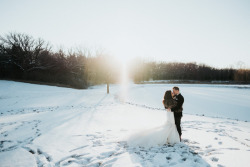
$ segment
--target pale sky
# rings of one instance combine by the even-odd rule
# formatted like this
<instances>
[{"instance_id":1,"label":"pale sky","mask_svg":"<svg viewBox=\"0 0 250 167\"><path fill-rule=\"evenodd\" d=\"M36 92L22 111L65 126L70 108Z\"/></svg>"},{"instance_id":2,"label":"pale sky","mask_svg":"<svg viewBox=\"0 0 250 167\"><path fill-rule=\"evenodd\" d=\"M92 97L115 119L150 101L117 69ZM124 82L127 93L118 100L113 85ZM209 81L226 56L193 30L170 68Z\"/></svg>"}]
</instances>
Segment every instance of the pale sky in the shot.
<instances>
[{"instance_id":1,"label":"pale sky","mask_svg":"<svg viewBox=\"0 0 250 167\"><path fill-rule=\"evenodd\" d=\"M244 62L246 67L250 67L250 0L122 0L20 0L0 0L0 36L10 32L17 32L26 33L36 38L40 37L49 42L56 48L62 46L66 48L75 47L104 48L108 54L115 56L121 60L126 61L135 57L144 57L158 61L166 61L191 62L204 63L216 67L225 67L236 66L239 61Z\"/></svg>"}]
</instances>

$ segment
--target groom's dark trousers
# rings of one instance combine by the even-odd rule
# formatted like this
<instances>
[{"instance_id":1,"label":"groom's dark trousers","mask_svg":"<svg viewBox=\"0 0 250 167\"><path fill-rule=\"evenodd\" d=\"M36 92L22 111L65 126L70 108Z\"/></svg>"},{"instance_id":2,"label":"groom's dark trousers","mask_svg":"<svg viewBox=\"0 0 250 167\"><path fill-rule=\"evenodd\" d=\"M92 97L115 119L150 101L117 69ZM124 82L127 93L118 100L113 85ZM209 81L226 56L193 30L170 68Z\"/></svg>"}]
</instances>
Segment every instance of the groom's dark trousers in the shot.
<instances>
[{"instance_id":1,"label":"groom's dark trousers","mask_svg":"<svg viewBox=\"0 0 250 167\"><path fill-rule=\"evenodd\" d=\"M182 108L184 101L184 97L180 94L179 94L175 96L175 101L176 99L177 103L176 107L175 107L170 110L174 112L175 122L179 136L181 136L182 135L181 126L180 127L181 122L183 107Z\"/></svg>"},{"instance_id":2,"label":"groom's dark trousers","mask_svg":"<svg viewBox=\"0 0 250 167\"><path fill-rule=\"evenodd\" d=\"M179 134L180 137L182 134L181 125L180 127L181 121L181 117L175 117L175 122L177 129L177 130Z\"/></svg>"}]
</instances>

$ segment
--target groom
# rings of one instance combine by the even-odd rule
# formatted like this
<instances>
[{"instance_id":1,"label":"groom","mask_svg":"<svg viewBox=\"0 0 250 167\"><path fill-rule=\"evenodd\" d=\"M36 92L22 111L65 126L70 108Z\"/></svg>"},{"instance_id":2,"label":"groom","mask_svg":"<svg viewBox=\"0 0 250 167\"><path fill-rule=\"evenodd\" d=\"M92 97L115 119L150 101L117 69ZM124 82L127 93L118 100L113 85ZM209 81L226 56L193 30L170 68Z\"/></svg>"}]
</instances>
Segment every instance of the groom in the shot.
<instances>
[{"instance_id":1,"label":"groom","mask_svg":"<svg viewBox=\"0 0 250 167\"><path fill-rule=\"evenodd\" d=\"M177 101L177 105L175 107L171 108L171 111L174 112L175 122L177 129L178 132L180 137L180 141L181 141L181 137L182 133L180 123L181 125L181 121L182 115L183 107L182 107L184 102L184 98L179 91L179 88L177 87L173 87L173 98Z\"/></svg>"}]
</instances>

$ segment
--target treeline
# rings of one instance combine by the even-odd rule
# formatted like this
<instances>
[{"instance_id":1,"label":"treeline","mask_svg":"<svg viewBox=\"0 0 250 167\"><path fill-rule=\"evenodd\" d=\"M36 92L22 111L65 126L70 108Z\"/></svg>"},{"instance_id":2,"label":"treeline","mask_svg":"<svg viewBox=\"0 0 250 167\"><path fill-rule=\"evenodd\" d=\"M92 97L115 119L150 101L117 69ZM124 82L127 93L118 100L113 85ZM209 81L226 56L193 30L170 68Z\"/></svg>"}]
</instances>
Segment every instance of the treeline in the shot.
<instances>
[{"instance_id":1,"label":"treeline","mask_svg":"<svg viewBox=\"0 0 250 167\"><path fill-rule=\"evenodd\" d=\"M116 83L121 77L121 64L113 57L107 55L103 52L99 50L81 49L73 49L66 51L60 49L57 51L52 51L52 46L41 38L36 39L26 34L18 33L10 33L0 37L0 79L4 79L41 82L48 84L57 84L81 89L93 85L107 83ZM250 83L250 69L236 69L230 68L218 69L203 64L189 63L165 62L159 62L147 61L140 59L134 59L128 66L130 77L137 83L150 80L176 80L219 81L236 81L242 83Z\"/></svg>"},{"instance_id":2,"label":"treeline","mask_svg":"<svg viewBox=\"0 0 250 167\"><path fill-rule=\"evenodd\" d=\"M26 34L18 33L10 33L4 36L0 36L0 79L5 79L31 81L59 84L76 88L86 88L90 85L92 85L110 82L111 83L115 82L119 75L119 71L113 69L117 68L118 64L113 62L112 58L99 51L94 52L87 49L80 49L70 50L66 52L61 49L57 51L52 51L52 46L42 39L34 39L33 37Z\"/></svg>"},{"instance_id":3,"label":"treeline","mask_svg":"<svg viewBox=\"0 0 250 167\"><path fill-rule=\"evenodd\" d=\"M152 80L179 80L183 81L187 80L208 81L233 81L241 83L245 83L250 82L250 69L242 69L224 68L222 69L214 68L204 64L190 63L167 62L160 62L146 61L141 59L137 59L130 64L130 73L135 82L139 83L137 82Z\"/></svg>"}]
</instances>

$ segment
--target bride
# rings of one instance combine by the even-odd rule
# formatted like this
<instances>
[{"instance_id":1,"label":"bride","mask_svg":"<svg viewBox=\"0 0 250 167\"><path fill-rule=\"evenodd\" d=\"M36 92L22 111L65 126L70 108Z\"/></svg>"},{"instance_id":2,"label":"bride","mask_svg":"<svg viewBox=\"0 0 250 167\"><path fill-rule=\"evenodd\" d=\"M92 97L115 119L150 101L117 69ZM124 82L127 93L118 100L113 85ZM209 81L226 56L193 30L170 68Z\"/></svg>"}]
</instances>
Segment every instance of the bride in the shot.
<instances>
[{"instance_id":1,"label":"bride","mask_svg":"<svg viewBox=\"0 0 250 167\"><path fill-rule=\"evenodd\" d=\"M172 93L170 90L166 91L164 97L163 104L166 110L166 117L167 117L166 121L163 125L135 134L129 137L128 141L128 145L133 146L151 147L156 146L160 146L166 144L172 144L179 143L180 141L179 135L176 128L174 116L173 112L171 112L171 108L172 108L178 103L173 99L172 94Z\"/></svg>"}]
</instances>

